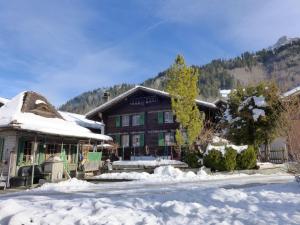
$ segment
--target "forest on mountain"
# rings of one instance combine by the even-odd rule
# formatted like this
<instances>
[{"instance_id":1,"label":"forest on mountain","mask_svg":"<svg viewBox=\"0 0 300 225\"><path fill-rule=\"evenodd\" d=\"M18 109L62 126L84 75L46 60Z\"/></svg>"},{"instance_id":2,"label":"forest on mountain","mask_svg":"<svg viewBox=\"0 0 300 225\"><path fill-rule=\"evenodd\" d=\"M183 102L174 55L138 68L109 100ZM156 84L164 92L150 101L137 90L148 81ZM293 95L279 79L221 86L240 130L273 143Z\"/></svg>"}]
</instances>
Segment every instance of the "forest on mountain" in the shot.
<instances>
[{"instance_id":1,"label":"forest on mountain","mask_svg":"<svg viewBox=\"0 0 300 225\"><path fill-rule=\"evenodd\" d=\"M211 101L220 97L219 92L220 89L231 89L239 85L255 84L263 80L274 80L278 85L282 92L300 85L300 38L293 41L276 47L261 50L254 53L246 52L237 57L230 59L216 59L205 65L201 66L197 65L192 65L199 70L199 99ZM109 87L103 87L90 91L84 93L68 101L59 108L59 110L83 114L104 103L103 94L106 92L110 94L110 99L132 88L136 84L127 84L122 84ZM140 84L149 87L161 90L165 90L166 86L166 76L168 68L153 78L147 80Z\"/></svg>"}]
</instances>

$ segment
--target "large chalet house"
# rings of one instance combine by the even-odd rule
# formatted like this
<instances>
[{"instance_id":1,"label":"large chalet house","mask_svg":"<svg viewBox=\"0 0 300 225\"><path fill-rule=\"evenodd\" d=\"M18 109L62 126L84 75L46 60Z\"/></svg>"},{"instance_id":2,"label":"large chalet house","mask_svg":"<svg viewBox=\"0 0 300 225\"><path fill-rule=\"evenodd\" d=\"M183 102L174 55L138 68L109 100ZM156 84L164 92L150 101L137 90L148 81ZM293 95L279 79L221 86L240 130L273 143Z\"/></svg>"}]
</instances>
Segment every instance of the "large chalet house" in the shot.
<instances>
[{"instance_id":1,"label":"large chalet house","mask_svg":"<svg viewBox=\"0 0 300 225\"><path fill-rule=\"evenodd\" d=\"M141 158L145 156L165 156L169 158L174 158L178 157L175 150L175 132L179 125L175 120L174 116L171 109L171 98L169 93L162 91L142 86L137 86L110 100L86 114L87 119L103 122L105 125L105 133L113 138L118 145L118 154L125 160L129 160L135 158ZM199 110L205 113L205 120L215 121L215 117L218 112L218 108L215 104L199 100L195 100Z\"/></svg>"}]
</instances>

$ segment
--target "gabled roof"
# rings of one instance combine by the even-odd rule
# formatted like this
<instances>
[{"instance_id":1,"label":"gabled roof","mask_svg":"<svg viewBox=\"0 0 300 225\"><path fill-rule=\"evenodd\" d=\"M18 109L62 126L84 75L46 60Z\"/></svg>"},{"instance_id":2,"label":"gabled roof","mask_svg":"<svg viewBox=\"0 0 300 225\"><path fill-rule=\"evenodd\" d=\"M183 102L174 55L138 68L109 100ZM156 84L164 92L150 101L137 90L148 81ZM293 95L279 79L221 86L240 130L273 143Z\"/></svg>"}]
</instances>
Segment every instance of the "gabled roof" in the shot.
<instances>
[{"instance_id":1,"label":"gabled roof","mask_svg":"<svg viewBox=\"0 0 300 225\"><path fill-rule=\"evenodd\" d=\"M34 92L22 92L13 98L2 107L0 109L0 128L10 128L30 131L48 134L71 137L84 138L100 140L112 140L109 136L98 134L92 132L88 129L79 125L75 122L65 120L47 101L44 97Z\"/></svg>"},{"instance_id":2,"label":"gabled roof","mask_svg":"<svg viewBox=\"0 0 300 225\"><path fill-rule=\"evenodd\" d=\"M146 92L155 94L167 97L170 97L170 94L167 92L151 88L143 86L135 86L135 87L125 92L109 101L92 110L86 114L86 117L89 117L95 114L96 113L101 112L110 107L123 100L123 99L139 90L145 91ZM217 108L215 104L213 103L208 102L195 99L196 103L199 105L200 105L211 108Z\"/></svg>"},{"instance_id":3,"label":"gabled roof","mask_svg":"<svg viewBox=\"0 0 300 225\"><path fill-rule=\"evenodd\" d=\"M300 86L297 87L292 89L282 94L283 97L288 97L293 95L297 95L300 94Z\"/></svg>"}]
</instances>

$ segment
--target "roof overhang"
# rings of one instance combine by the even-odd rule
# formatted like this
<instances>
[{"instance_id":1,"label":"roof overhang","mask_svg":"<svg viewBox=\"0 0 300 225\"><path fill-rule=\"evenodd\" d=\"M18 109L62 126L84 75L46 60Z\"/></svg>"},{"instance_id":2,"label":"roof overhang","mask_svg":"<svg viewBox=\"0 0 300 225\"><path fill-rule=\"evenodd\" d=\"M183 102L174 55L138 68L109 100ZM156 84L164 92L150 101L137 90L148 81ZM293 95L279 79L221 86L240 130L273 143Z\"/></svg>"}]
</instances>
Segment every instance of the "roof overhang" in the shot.
<instances>
[{"instance_id":1,"label":"roof overhang","mask_svg":"<svg viewBox=\"0 0 300 225\"><path fill-rule=\"evenodd\" d=\"M98 113L100 113L111 107L116 104L120 102L125 98L134 93L140 90L150 93L156 94L165 97L170 97L170 94L167 92L162 91L155 89L150 88L143 86L137 86L133 88L116 97L109 101L92 110L86 114L87 119L88 118L93 116ZM217 108L215 104L213 103L208 102L195 99L196 104L200 106L208 107L209 108L215 109Z\"/></svg>"}]
</instances>

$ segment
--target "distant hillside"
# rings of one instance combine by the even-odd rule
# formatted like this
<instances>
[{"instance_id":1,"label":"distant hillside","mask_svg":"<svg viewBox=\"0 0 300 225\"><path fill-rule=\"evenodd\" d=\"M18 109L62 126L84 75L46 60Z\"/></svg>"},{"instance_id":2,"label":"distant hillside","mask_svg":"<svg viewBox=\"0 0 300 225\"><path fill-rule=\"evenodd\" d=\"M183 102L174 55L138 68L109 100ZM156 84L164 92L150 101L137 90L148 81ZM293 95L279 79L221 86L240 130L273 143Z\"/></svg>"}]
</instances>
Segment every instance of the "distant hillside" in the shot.
<instances>
[{"instance_id":1,"label":"distant hillside","mask_svg":"<svg viewBox=\"0 0 300 225\"><path fill-rule=\"evenodd\" d=\"M274 80L284 92L287 90L300 85L300 38L289 39L282 37L275 45L267 49L264 49L255 53L246 52L237 57L228 60L218 59L202 66L195 65L193 66L199 68L199 87L200 89L199 98L206 100L212 100L219 97L219 89L229 89L233 88L239 83L243 85L254 83L264 80ZM103 103L102 96L105 91L111 93L111 98L120 94L135 86L131 84L123 84L105 88L101 88L88 92L82 94L70 100L59 108L61 110L83 114ZM165 90L167 69L156 76L143 82L142 85L158 89Z\"/></svg>"}]
</instances>

